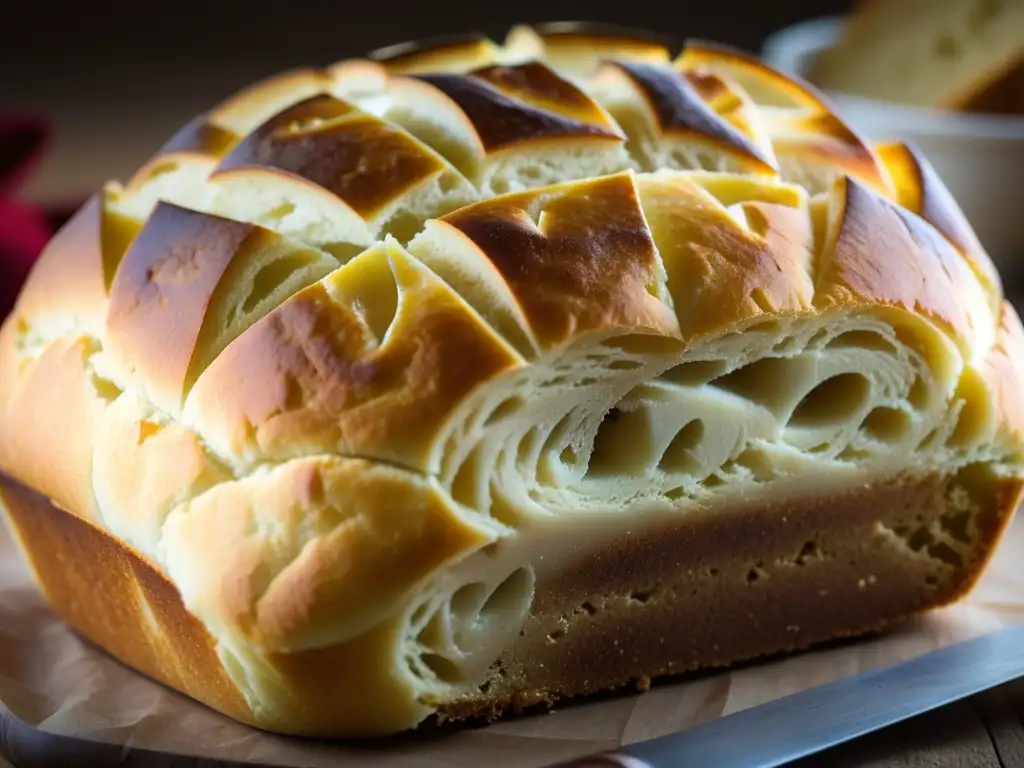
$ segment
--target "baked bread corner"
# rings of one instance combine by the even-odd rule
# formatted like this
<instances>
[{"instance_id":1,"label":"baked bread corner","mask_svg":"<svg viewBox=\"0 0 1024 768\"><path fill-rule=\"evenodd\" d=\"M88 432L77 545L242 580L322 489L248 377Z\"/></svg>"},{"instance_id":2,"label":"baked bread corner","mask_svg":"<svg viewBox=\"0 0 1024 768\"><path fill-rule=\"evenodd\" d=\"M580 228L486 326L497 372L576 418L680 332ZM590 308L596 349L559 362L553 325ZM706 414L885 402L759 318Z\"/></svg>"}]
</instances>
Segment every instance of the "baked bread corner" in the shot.
<instances>
[{"instance_id":1,"label":"baked bread corner","mask_svg":"<svg viewBox=\"0 0 1024 768\"><path fill-rule=\"evenodd\" d=\"M71 626L131 666L235 718L275 732L342 737L391 735L429 720L481 717L865 633L960 598L977 580L1019 502L1024 481L1024 330L972 228L926 160L908 145L871 145L813 88L727 47L692 40L680 53L652 36L597 25L516 27L501 44L475 36L398 47L261 81L189 123L130 179L105 185L48 245L0 333L0 500L43 593Z\"/></svg>"}]
</instances>

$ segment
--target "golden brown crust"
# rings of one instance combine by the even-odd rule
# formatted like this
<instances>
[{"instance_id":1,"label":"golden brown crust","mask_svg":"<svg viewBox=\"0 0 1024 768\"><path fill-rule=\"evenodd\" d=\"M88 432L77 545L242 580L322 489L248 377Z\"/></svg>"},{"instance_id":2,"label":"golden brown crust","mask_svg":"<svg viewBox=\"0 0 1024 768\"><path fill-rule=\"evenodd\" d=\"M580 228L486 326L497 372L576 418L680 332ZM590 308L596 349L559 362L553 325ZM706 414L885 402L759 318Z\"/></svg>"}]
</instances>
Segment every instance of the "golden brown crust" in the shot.
<instances>
[{"instance_id":1,"label":"golden brown crust","mask_svg":"<svg viewBox=\"0 0 1024 768\"><path fill-rule=\"evenodd\" d=\"M631 62L617 62L612 65L618 67L638 85L664 134L677 134L686 137L706 138L727 148L748 154L768 170L774 170L774 159L766 156L758 145L717 114L709 105L720 90L711 85L712 76L694 74L685 77L680 73L646 64ZM700 95L691 84L696 81L701 85Z\"/></svg>"},{"instance_id":2,"label":"golden brown crust","mask_svg":"<svg viewBox=\"0 0 1024 768\"><path fill-rule=\"evenodd\" d=\"M819 256L815 301L819 307L859 303L895 306L913 313L918 313L944 327L966 352L972 349L975 331L984 321L969 314L976 308L964 302L965 287L976 283L965 262L946 241L936 238L903 210L850 178L842 184L842 203L837 215L834 239ZM865 242L877 244L872 249L864 249Z\"/></svg>"},{"instance_id":3,"label":"golden brown crust","mask_svg":"<svg viewBox=\"0 0 1024 768\"><path fill-rule=\"evenodd\" d=\"M307 451L365 456L426 470L429 449L450 411L476 387L518 364L518 356L473 314L460 297L396 249L383 246L363 254L334 275L331 281L306 288L253 326L210 365L191 394L187 409L208 423L210 438L230 454L278 461ZM392 296L397 287L403 294L401 305L387 314L387 285L380 281L390 281ZM359 308L375 301L385 310L382 318L364 317ZM403 440L393 441L394 429L401 432Z\"/></svg>"},{"instance_id":4,"label":"golden brown crust","mask_svg":"<svg viewBox=\"0 0 1024 768\"><path fill-rule=\"evenodd\" d=\"M810 88L734 51L694 42L672 63L664 47L617 32L556 27L514 31L503 47L480 39L415 47L272 77L214 107L184 129L122 186L109 183L48 246L0 336L0 470L26 488L5 490L12 517L50 599L71 623L129 663L247 722L286 732L363 736L410 729L431 715L479 712L776 651L864 630L943 602L980 576L1024 478L1024 332L981 245L924 159L907 146L870 147ZM643 595L666 563L628 543L658 533L680 553L698 539L719 542L690 555L733 568L730 546L795 547L778 516L802 516L846 546L865 550L892 579L892 600L856 592L841 558L812 577L779 572L759 603L744 580L756 561L710 605L685 590L580 623L571 641L548 647L548 613L616 599L615 588ZM720 605L747 613L732 645L709 629L681 659L643 645ZM569 606L568 574L595 571L607 577ZM837 602L807 617L813 590L843 580ZM606 653L617 641L631 645L648 666ZM517 671L502 682L488 669L496 660ZM947 593L920 586L928 578L959 585ZM810 628L792 638L779 617ZM581 546L600 554L580 569Z\"/></svg>"},{"instance_id":5,"label":"golden brown crust","mask_svg":"<svg viewBox=\"0 0 1024 768\"><path fill-rule=\"evenodd\" d=\"M622 59L653 63L666 63L669 59L670 44L667 38L647 30L642 30L614 24L591 22L552 22L535 26L544 56L557 65L578 74L590 74L602 61Z\"/></svg>"},{"instance_id":6,"label":"golden brown crust","mask_svg":"<svg viewBox=\"0 0 1024 768\"><path fill-rule=\"evenodd\" d=\"M514 99L527 102L542 109L553 111L580 122L605 127L614 135L618 135L618 131L607 114L592 97L569 81L561 77L547 65L539 61L532 61L512 66L486 66L472 71L472 77L483 80Z\"/></svg>"},{"instance_id":7,"label":"golden brown crust","mask_svg":"<svg viewBox=\"0 0 1024 768\"><path fill-rule=\"evenodd\" d=\"M1024 327L1016 310L1008 301L1003 301L1001 308L996 341L984 364L984 375L995 394L996 410L1002 425L1012 434L1011 441L1017 441L1024 437L1024 401L1021 397L1021 387L1024 382L1024 358L1019 351L1024 348Z\"/></svg>"},{"instance_id":8,"label":"golden brown crust","mask_svg":"<svg viewBox=\"0 0 1024 768\"><path fill-rule=\"evenodd\" d=\"M276 708L254 711L229 671L238 662L184 603L179 589L147 558L97 527L55 508L47 499L0 475L0 508L21 544L38 583L54 610L88 639L109 650L130 666L232 717L261 728L300 735L340 735L338 724L351 723L351 736L377 736L405 728L410 720L423 718L429 711L409 697L408 686L387 658L394 654L399 625L393 618L376 624L369 631L325 647L294 651L256 650L268 682L283 695ZM308 598L335 593L331 588L347 555L360 555L360 542L368 542L377 554L398 555L397 561L366 551L364 563L387 582L426 565L426 560L403 562L404 552L389 547L387 535L375 535L356 519L352 528L337 531L346 540L330 552L314 552L297 562L291 578L302 580L307 600L291 599L279 607L270 595L264 620L272 627L314 604ZM296 479L307 493L329 494L331 483L355 480L363 487L381 477L381 469L360 474L357 463L348 468L336 467L325 474L300 466ZM215 598L227 598L255 563L246 559L246 548L229 554L214 541L207 541L210 557L202 561L227 576ZM448 527L433 528L427 515L423 534L439 533L435 548L421 550L425 558L445 558L480 540L483 533L460 522L461 537L453 538ZM390 490L410 494L409 486L400 487L377 486L360 504L372 503ZM380 610L371 594L357 595L367 610Z\"/></svg>"},{"instance_id":9,"label":"golden brown crust","mask_svg":"<svg viewBox=\"0 0 1024 768\"><path fill-rule=\"evenodd\" d=\"M4 406L0 411L0 431L5 437L0 443L0 462L6 467L15 467L23 481L44 492L60 506L88 519L98 519L100 514L92 492L91 478L94 443L106 397L116 396L116 387L94 377L87 367L87 358L96 346L94 340L87 336L66 336L49 345L37 358L26 364L10 354L17 325L10 322L0 334L5 354L2 360L4 369L3 384ZM58 435L62 447L55 452L51 443Z\"/></svg>"},{"instance_id":10,"label":"golden brown crust","mask_svg":"<svg viewBox=\"0 0 1024 768\"><path fill-rule=\"evenodd\" d=\"M184 609L178 590L151 563L110 535L53 507L47 499L5 479L0 492L12 533L21 541L37 580L54 610L87 638L105 648L116 648L119 659L160 681L198 697L231 716L246 719L247 708L242 696L226 675L211 638L199 620ZM61 567L54 569L52 557L61 556Z\"/></svg>"},{"instance_id":11,"label":"golden brown crust","mask_svg":"<svg viewBox=\"0 0 1024 768\"><path fill-rule=\"evenodd\" d=\"M183 127L156 152L157 157L173 153L184 152L194 152L216 156L222 156L241 138L234 132L211 123L207 115L203 114L197 116Z\"/></svg>"},{"instance_id":12,"label":"golden brown crust","mask_svg":"<svg viewBox=\"0 0 1024 768\"><path fill-rule=\"evenodd\" d=\"M658 298L662 274L653 238L648 233L633 177L623 174L566 186L563 195L560 189L546 189L541 220L536 222L528 213L539 196L533 192L467 206L439 220L459 231L474 244L505 281L527 319L531 333L544 350L588 333L607 329L646 330L671 334L676 326L674 314ZM584 195L589 205L581 210L574 202ZM601 238L592 236L599 221Z\"/></svg>"},{"instance_id":13,"label":"golden brown crust","mask_svg":"<svg viewBox=\"0 0 1024 768\"><path fill-rule=\"evenodd\" d=\"M808 83L791 75L785 75L758 58L731 46L704 40L689 40L674 65L684 71L703 70L720 73L735 80L749 92L757 102L779 106L796 106L813 113L827 111L821 108L828 105L824 95Z\"/></svg>"},{"instance_id":14,"label":"golden brown crust","mask_svg":"<svg viewBox=\"0 0 1024 768\"><path fill-rule=\"evenodd\" d=\"M682 335L686 340L709 337L759 316L796 314L808 311L812 305L814 288L803 267L811 260L811 234L805 213L798 208L767 203L749 203L747 209L749 218L760 217L756 231L728 230L724 225L729 219L728 210L709 193L691 181L683 179L643 179L639 186L643 208L655 239L665 245L659 250L669 276L668 288L679 316ZM692 278L713 273L718 278L712 281ZM678 201L686 195L692 203L683 207Z\"/></svg>"},{"instance_id":15,"label":"golden brown crust","mask_svg":"<svg viewBox=\"0 0 1024 768\"><path fill-rule=\"evenodd\" d=\"M490 63L494 60L495 46L491 40L479 34L469 34L442 36L425 40L402 43L376 50L369 54L370 58L384 66L390 73L398 75L420 72L460 72Z\"/></svg>"},{"instance_id":16,"label":"golden brown crust","mask_svg":"<svg viewBox=\"0 0 1024 768\"><path fill-rule=\"evenodd\" d=\"M230 317L257 309L273 286L258 284L238 301L244 307L222 306L240 274L256 267L256 278L276 265L270 255L284 255L278 262L300 262L317 257L308 249L291 245L275 231L159 202L125 255L110 290L106 337L111 357L123 377L135 381L164 412L176 413L202 371L232 339L231 321L223 331L215 325L226 311Z\"/></svg>"},{"instance_id":17,"label":"golden brown crust","mask_svg":"<svg viewBox=\"0 0 1024 768\"><path fill-rule=\"evenodd\" d=\"M179 406L188 390L190 365L213 294L232 260L257 229L253 226L188 210L171 204L162 203L157 206L127 253L111 287L107 334L110 344L130 365L133 374L168 390L161 402Z\"/></svg>"},{"instance_id":18,"label":"golden brown crust","mask_svg":"<svg viewBox=\"0 0 1024 768\"><path fill-rule=\"evenodd\" d=\"M915 147L901 143L882 143L877 148L879 156L890 172L896 191L896 201L906 209L920 216L931 224L951 242L969 261L972 267L983 281L988 291L997 299L1002 289L1000 277L992 261L982 246L959 206L928 160Z\"/></svg>"},{"instance_id":19,"label":"golden brown crust","mask_svg":"<svg viewBox=\"0 0 1024 768\"><path fill-rule=\"evenodd\" d=\"M140 398L118 397L103 412L96 430L97 447L92 456L92 483L98 506L108 527L130 545L145 551L153 551L160 545L164 523L172 510L218 485L231 480L231 471L212 455L196 432L179 423L169 422Z\"/></svg>"},{"instance_id":20,"label":"golden brown crust","mask_svg":"<svg viewBox=\"0 0 1024 768\"><path fill-rule=\"evenodd\" d=\"M450 167L444 160L409 134L327 94L321 94L293 105L266 121L235 146L220 162L215 175L245 167L263 167L295 175L334 194L365 219L372 220L395 199Z\"/></svg>"},{"instance_id":21,"label":"golden brown crust","mask_svg":"<svg viewBox=\"0 0 1024 768\"><path fill-rule=\"evenodd\" d=\"M19 297L17 314L26 317L54 314L65 317L94 331L101 326L106 313L107 293L121 258L138 229L138 224L110 210L109 202L114 193L104 190L92 196L54 236L36 261ZM56 296L60 300L56 302L54 286L62 286Z\"/></svg>"},{"instance_id":22,"label":"golden brown crust","mask_svg":"<svg viewBox=\"0 0 1024 768\"><path fill-rule=\"evenodd\" d=\"M220 104L208 113L208 120L214 126L239 136L243 136L288 106L303 99L328 91L334 83L329 72L315 69L296 69L268 77L240 91Z\"/></svg>"},{"instance_id":23,"label":"golden brown crust","mask_svg":"<svg viewBox=\"0 0 1024 768\"><path fill-rule=\"evenodd\" d=\"M438 90L461 110L472 124L485 152L491 153L523 142L562 138L577 141L581 139L621 141L621 135L606 125L594 124L519 100L513 102L500 90L481 79L459 75L425 74L411 76Z\"/></svg>"},{"instance_id":24,"label":"golden brown crust","mask_svg":"<svg viewBox=\"0 0 1024 768\"><path fill-rule=\"evenodd\" d=\"M883 194L891 193L891 181L875 150L863 136L835 113L827 98L808 82L782 73L756 58L727 46L701 41L691 41L676 60L675 65L683 71L708 71L733 80L750 94L756 103L785 109L772 109L768 131L777 137L772 145L781 162L793 158L807 164L823 164L854 176Z\"/></svg>"}]
</instances>

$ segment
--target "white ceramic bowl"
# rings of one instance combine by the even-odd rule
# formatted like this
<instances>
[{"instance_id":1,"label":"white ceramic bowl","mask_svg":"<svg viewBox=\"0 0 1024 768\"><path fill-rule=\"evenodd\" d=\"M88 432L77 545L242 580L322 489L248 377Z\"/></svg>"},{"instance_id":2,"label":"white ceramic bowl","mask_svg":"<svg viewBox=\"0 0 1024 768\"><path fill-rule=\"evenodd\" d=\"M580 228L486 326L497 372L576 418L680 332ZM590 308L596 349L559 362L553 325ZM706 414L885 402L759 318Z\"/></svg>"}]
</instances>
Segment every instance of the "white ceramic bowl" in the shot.
<instances>
[{"instance_id":1,"label":"white ceramic bowl","mask_svg":"<svg viewBox=\"0 0 1024 768\"><path fill-rule=\"evenodd\" d=\"M900 140L914 144L928 158L961 206L983 244L1006 278L1012 273L1024 278L1024 117L972 114L919 108L828 91L828 96L841 115L856 129L871 140ZM775 33L765 42L762 53L765 62L784 72L803 77L812 58L834 42L843 24L841 17L828 17L798 24Z\"/></svg>"}]
</instances>

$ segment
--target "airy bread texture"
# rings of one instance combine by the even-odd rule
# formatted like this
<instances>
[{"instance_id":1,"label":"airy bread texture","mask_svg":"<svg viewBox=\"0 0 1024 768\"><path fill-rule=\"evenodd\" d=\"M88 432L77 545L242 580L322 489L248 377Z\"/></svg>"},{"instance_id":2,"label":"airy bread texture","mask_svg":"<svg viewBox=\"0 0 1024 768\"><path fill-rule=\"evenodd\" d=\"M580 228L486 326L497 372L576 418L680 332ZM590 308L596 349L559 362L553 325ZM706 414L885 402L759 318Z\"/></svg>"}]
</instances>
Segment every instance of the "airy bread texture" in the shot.
<instances>
[{"instance_id":1,"label":"airy bread texture","mask_svg":"<svg viewBox=\"0 0 1024 768\"><path fill-rule=\"evenodd\" d=\"M926 161L907 145L870 146L812 90L735 51L694 41L677 56L656 40L606 28L557 25L514 29L504 45L475 37L394 49L323 69L294 71L255 85L194 120L124 184L108 183L49 244L0 333L0 463L7 516L50 603L76 629L132 666L242 721L279 732L356 737L396 733L430 719L484 716L871 631L958 598L977 580L1019 501L1024 480L1024 331L972 229Z\"/></svg>"},{"instance_id":2,"label":"airy bread texture","mask_svg":"<svg viewBox=\"0 0 1024 768\"><path fill-rule=\"evenodd\" d=\"M958 110L1024 114L1024 0L871 0L855 6L837 43L818 57L807 75L815 84L827 90L839 91L913 105Z\"/></svg>"}]
</instances>

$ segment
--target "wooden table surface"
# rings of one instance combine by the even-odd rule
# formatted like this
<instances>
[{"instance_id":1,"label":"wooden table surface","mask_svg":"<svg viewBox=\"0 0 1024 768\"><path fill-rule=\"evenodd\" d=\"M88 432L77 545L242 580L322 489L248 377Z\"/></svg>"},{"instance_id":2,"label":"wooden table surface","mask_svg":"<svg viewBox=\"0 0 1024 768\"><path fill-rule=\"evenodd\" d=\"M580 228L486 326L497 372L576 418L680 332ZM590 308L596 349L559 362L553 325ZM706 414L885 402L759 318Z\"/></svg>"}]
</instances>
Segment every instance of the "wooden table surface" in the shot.
<instances>
[{"instance_id":1,"label":"wooden table surface","mask_svg":"<svg viewBox=\"0 0 1024 768\"><path fill-rule=\"evenodd\" d=\"M105 70L103 64L83 65L74 82L46 83L46 88L21 87L5 94L3 107L29 109L47 113L55 120L56 140L53 151L26 190L28 197L39 200L75 199L107 178L125 178L177 127L227 93L261 75L287 67L290 62L270 60L238 61L232 66L220 61L197 79L171 67L154 71L149 78L163 81L159 89L145 88ZM801 768L843 768L857 766L884 768L1024 768L1024 682L1009 685L795 764ZM92 94L86 107L78 96L84 89ZM0 768L6 765L0 755Z\"/></svg>"},{"instance_id":2,"label":"wooden table surface","mask_svg":"<svg viewBox=\"0 0 1024 768\"><path fill-rule=\"evenodd\" d=\"M793 764L796 768L1024 768L1024 681L1019 681L869 736L860 740Z\"/></svg>"}]
</instances>

